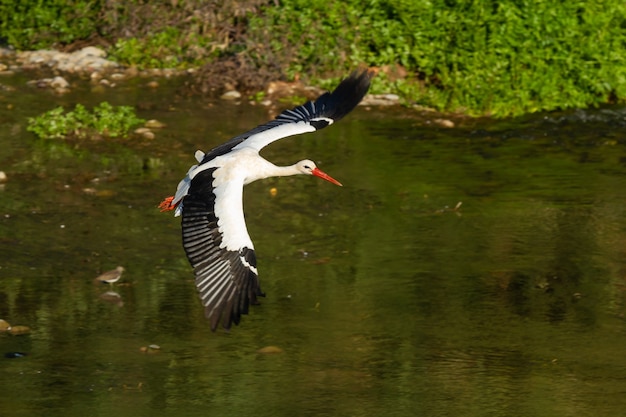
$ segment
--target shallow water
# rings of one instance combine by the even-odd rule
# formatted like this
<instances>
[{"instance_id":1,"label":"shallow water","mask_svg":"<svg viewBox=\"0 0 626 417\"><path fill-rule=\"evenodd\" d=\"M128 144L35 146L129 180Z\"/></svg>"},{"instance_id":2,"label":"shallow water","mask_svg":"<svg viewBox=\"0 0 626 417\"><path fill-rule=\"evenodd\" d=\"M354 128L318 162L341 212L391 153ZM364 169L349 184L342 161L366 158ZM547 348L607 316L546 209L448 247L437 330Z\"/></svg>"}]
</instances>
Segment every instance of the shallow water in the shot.
<instances>
[{"instance_id":1,"label":"shallow water","mask_svg":"<svg viewBox=\"0 0 626 417\"><path fill-rule=\"evenodd\" d=\"M33 329L29 335L0 334L0 353L25 352L25 358L0 358L0 414L16 416L137 416L141 415L336 416L621 416L626 408L626 291L626 133L626 108L616 108L543 115L506 121L460 120L456 129L445 129L410 111L359 108L346 119L324 131L278 142L264 151L264 157L283 165L308 157L344 184L343 189L309 177L270 179L247 186L245 198L249 231L256 245L262 286L268 296L233 331L211 333L204 318L180 241L179 220L156 210L159 200L171 193L192 162L195 149L208 149L268 119L267 110L258 106L205 102L177 95L174 83L152 91L140 79L99 94L82 87L63 97L27 88L21 79L0 79L18 88L0 93L0 168L10 177L0 193L0 318ZM108 142L66 143L40 141L25 130L26 119L58 105L104 101L137 106L142 117L167 123L154 141L121 140ZM118 265L127 267L122 280L111 288L91 283L95 276ZM267 346L277 346L283 353L267 354L257 352ZM143 353L139 348L156 343L161 349ZM111 289L120 299L102 295Z\"/></svg>"}]
</instances>

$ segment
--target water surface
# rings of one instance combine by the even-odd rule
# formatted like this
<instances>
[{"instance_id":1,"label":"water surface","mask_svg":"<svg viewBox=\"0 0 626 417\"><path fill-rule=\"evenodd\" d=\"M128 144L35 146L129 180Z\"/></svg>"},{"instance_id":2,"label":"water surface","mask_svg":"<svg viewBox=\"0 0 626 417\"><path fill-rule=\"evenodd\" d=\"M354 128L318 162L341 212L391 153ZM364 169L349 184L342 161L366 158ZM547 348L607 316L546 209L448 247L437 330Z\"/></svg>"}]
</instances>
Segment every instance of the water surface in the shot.
<instances>
[{"instance_id":1,"label":"water surface","mask_svg":"<svg viewBox=\"0 0 626 417\"><path fill-rule=\"evenodd\" d=\"M81 86L63 97L28 88L20 78L0 81L17 87L0 94L0 168L10 177L0 193L0 318L33 329L29 336L0 335L0 353L26 352L26 358L2 359L0 413L15 416L160 416L180 415L251 416L621 416L626 408L625 302L626 200L626 109L617 107L500 121L460 120L449 130L412 111L360 108L330 129L273 144L262 153L278 165L309 158L344 184L343 188L306 177L270 179L246 187L245 202L248 227L256 246L262 287L268 296L233 331L211 333L203 314L180 242L179 220L156 210L159 200L172 192L200 149L206 150L268 119L268 111L260 106L205 101L179 96L174 82L153 90L145 87L146 79L126 83L96 94ZM58 105L91 104L101 101L137 106L140 116L168 124L153 141L124 140L69 143L39 140L25 130L26 119ZM118 265L127 268L123 280L112 288L91 283L95 276ZM262 354L259 348L278 346L283 353ZM145 353L140 348L156 343L162 349ZM116 291L120 299L101 298L109 290Z\"/></svg>"}]
</instances>

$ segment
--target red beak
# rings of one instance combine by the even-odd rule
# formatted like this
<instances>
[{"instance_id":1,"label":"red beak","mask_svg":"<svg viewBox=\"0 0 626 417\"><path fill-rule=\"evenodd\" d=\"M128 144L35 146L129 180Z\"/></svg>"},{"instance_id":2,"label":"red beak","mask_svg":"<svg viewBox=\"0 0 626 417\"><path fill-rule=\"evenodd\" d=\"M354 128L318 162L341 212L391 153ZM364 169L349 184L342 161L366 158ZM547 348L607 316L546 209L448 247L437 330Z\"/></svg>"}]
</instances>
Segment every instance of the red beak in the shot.
<instances>
[{"instance_id":1,"label":"red beak","mask_svg":"<svg viewBox=\"0 0 626 417\"><path fill-rule=\"evenodd\" d=\"M313 175L328 181L336 185L341 186L342 186L342 184L318 168L314 168L311 173Z\"/></svg>"}]
</instances>

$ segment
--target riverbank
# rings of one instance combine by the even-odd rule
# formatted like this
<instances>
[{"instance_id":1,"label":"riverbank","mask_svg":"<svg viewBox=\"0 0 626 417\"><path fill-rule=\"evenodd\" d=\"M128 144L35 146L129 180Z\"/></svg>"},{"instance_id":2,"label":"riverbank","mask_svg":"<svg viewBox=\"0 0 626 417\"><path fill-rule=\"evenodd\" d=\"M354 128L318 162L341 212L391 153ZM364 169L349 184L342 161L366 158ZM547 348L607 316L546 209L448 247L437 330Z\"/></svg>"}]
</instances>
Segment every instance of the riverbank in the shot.
<instances>
[{"instance_id":1,"label":"riverbank","mask_svg":"<svg viewBox=\"0 0 626 417\"><path fill-rule=\"evenodd\" d=\"M198 69L163 69L157 68L144 70L140 70L135 67L126 67L114 61L107 59L107 54L103 49L92 46L88 46L72 53L54 50L14 51L7 48L0 50L0 76L9 76L18 72L33 71L49 71L52 76L30 80L30 82L40 88L49 88L60 94L68 92L71 87L68 78L76 78L88 80L93 83L108 87L115 87L116 83L135 77L154 78L148 85L154 87L158 86L158 78L183 77L191 77ZM269 82L264 91L256 95L261 98L260 103L269 106L290 97L304 97L311 99L319 95L323 90L317 87L306 85L299 81L287 82L277 80ZM388 92L387 94L370 94L363 100L363 105L378 106L400 105L400 96ZM210 90L220 92L218 97L224 100L240 100L245 98L244 93L238 91L229 85L215 85Z\"/></svg>"},{"instance_id":2,"label":"riverbank","mask_svg":"<svg viewBox=\"0 0 626 417\"><path fill-rule=\"evenodd\" d=\"M227 84L245 97L264 91L271 81L298 81L328 89L354 68L360 66L375 67L381 70L372 84L371 93L395 93L403 104L422 106L449 114L504 117L540 112L622 103L626 98L626 80L623 76L623 63L626 59L626 34L622 29L626 8L621 2L599 5L594 1L524 3L514 0L479 0L470 6L456 2L340 2L288 0L277 2L250 0L217 3L198 0L179 2L92 2L82 0L71 4L26 0L0 5L0 45L11 45L20 51L53 48L72 53L86 46L95 46L107 51L111 60L131 68L196 68L189 83L192 93L219 95L228 91Z\"/></svg>"}]
</instances>

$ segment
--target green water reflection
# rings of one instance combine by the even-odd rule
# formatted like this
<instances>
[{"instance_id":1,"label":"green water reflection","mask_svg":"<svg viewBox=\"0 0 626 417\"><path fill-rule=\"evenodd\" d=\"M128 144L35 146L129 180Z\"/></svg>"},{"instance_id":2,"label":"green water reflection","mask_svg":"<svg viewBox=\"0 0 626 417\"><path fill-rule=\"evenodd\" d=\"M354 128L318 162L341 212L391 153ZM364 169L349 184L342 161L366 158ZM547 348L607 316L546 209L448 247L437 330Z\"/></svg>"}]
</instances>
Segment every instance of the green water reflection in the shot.
<instances>
[{"instance_id":1,"label":"green water reflection","mask_svg":"<svg viewBox=\"0 0 626 417\"><path fill-rule=\"evenodd\" d=\"M193 160L195 148L206 149L267 119L264 108L220 103L212 105L177 96L175 86L148 91L139 82L96 96L82 89L61 98L21 87L0 97L0 168L10 177L0 194L0 318L33 328L29 336L0 335L0 352L27 352L24 358L0 360L0 414L15 416L141 416L145 415L286 416L585 416L621 416L626 408L625 302L626 200L624 109L610 109L499 122L461 120L459 129L438 128L410 112L360 109L345 120L318 134L282 141L264 151L264 156L283 165L309 157L345 185L342 189L310 178L271 179L248 186L245 197L249 230L256 244L263 289L269 296L231 332L209 332L180 243L178 220L154 208L175 186ZM25 118L60 104L104 101L139 106L141 117L159 119L168 125L154 141L72 144L40 142L25 131ZM92 285L94 276L119 264L127 268L122 282L112 288L121 298L110 303L100 297L110 288ZM269 355L256 352L266 346L279 346L283 353ZM155 343L161 350L143 354L139 348Z\"/></svg>"}]
</instances>

